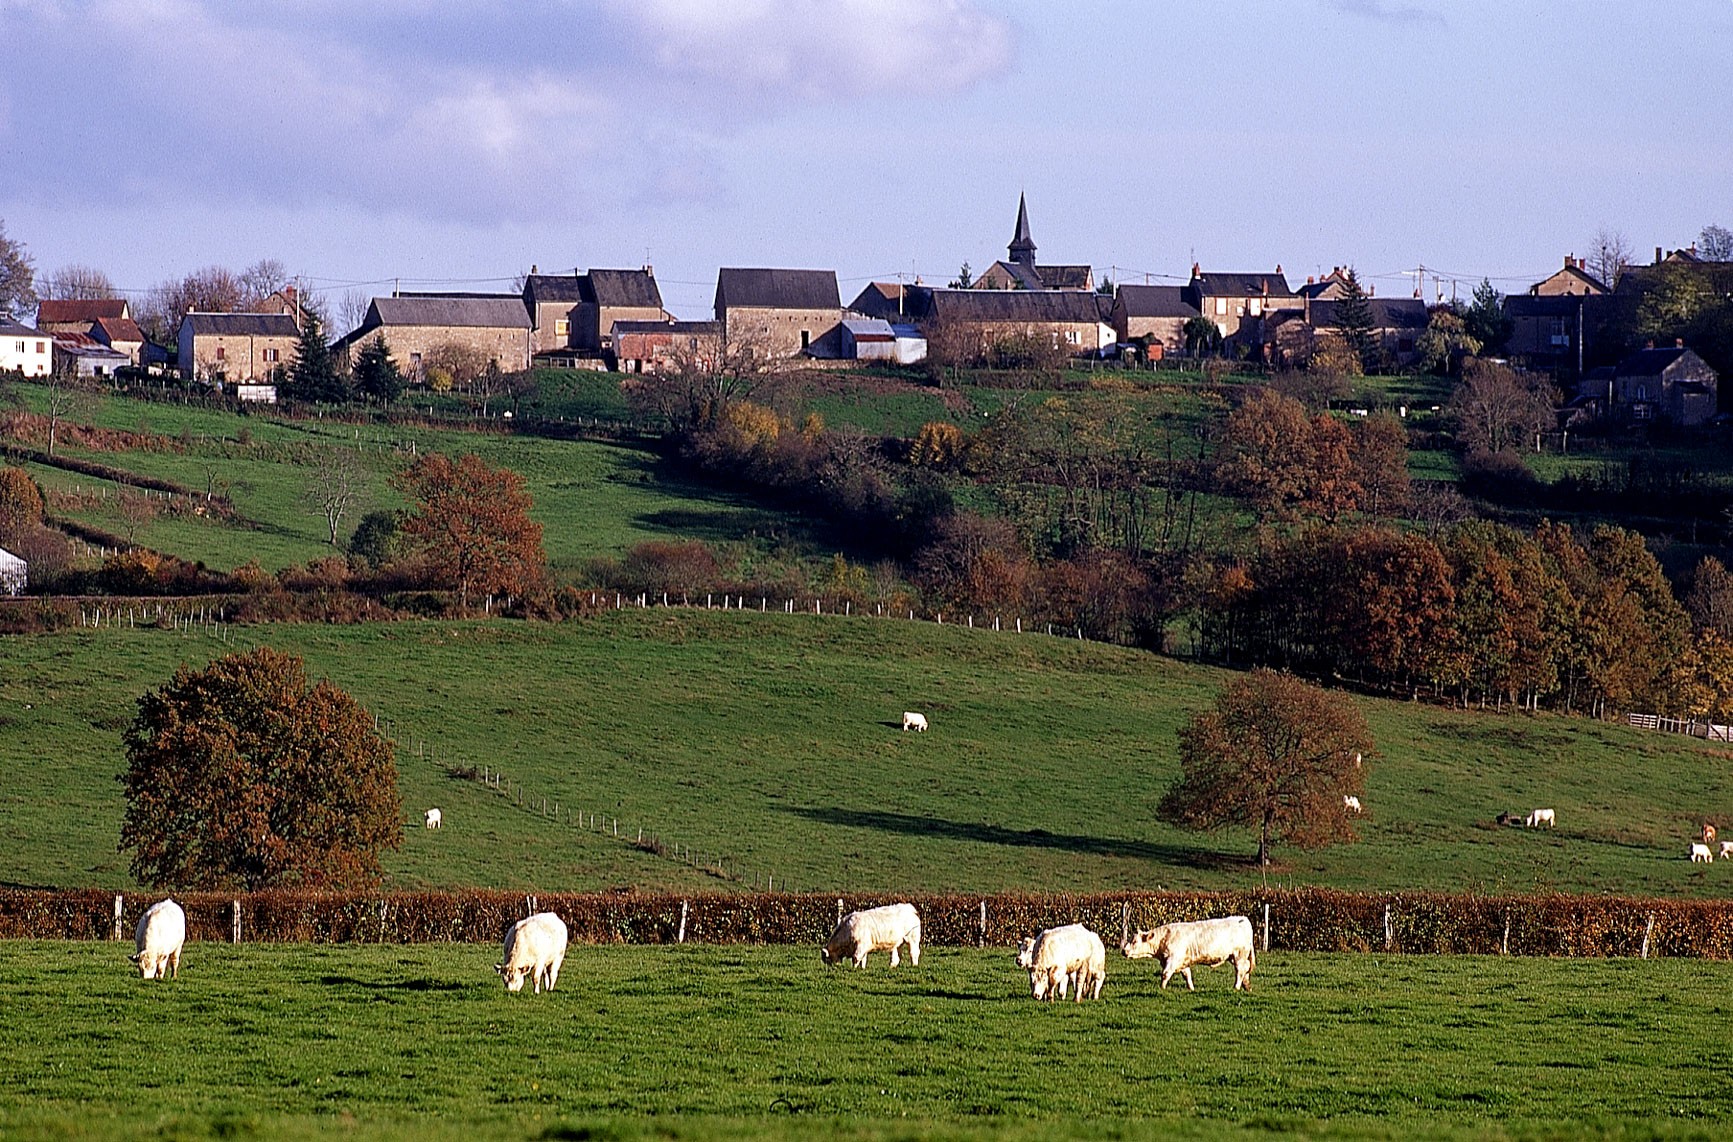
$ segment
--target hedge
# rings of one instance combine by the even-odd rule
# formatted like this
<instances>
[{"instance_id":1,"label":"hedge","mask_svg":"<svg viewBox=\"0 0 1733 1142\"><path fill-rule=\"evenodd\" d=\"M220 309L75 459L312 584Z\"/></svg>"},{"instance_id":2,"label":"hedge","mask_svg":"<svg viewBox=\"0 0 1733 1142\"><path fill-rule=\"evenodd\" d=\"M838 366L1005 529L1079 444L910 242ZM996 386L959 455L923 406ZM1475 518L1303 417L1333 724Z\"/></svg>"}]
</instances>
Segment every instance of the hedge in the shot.
<instances>
[{"instance_id":1,"label":"hedge","mask_svg":"<svg viewBox=\"0 0 1733 1142\"><path fill-rule=\"evenodd\" d=\"M1263 939L1264 907L1269 907L1268 947L1275 950L1610 957L1640 955L1647 937L1649 955L1733 960L1733 902L1553 895L1493 896L1428 893L1361 894L1318 889L1229 892L1156 892L1067 895L852 894L839 897L848 911L906 899L922 914L924 944L1005 947L1045 927L1082 922L1117 944L1124 928L1234 914L1248 915ZM201 892L174 895L187 911L191 940L226 941L232 937L233 905L240 902L243 941L335 943L494 942L530 905L526 895L492 891L341 894L283 890L236 894ZM534 896L535 907L559 913L579 943L668 944L684 940L703 943L820 944L837 921L839 896L828 894L728 894L553 893ZM114 892L107 890L0 889L0 938L107 939L114 933ZM122 895L121 938L130 938L141 912L165 894L137 892Z\"/></svg>"}]
</instances>

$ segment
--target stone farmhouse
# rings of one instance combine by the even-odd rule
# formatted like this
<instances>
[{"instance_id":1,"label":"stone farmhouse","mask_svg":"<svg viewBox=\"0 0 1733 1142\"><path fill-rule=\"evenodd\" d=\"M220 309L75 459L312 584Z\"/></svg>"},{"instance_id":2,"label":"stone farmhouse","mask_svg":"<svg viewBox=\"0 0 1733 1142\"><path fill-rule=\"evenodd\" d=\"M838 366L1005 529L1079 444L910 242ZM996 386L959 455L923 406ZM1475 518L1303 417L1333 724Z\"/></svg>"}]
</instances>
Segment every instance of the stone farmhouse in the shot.
<instances>
[{"instance_id":1,"label":"stone farmhouse","mask_svg":"<svg viewBox=\"0 0 1733 1142\"><path fill-rule=\"evenodd\" d=\"M1578 405L1594 401L1604 419L1623 424L1660 424L1683 429L1707 424L1718 412L1718 374L1709 364L1679 341L1671 348L1648 347L1627 356L1613 369L1596 369L1580 384Z\"/></svg>"},{"instance_id":2,"label":"stone farmhouse","mask_svg":"<svg viewBox=\"0 0 1733 1142\"><path fill-rule=\"evenodd\" d=\"M105 346L126 356L128 365L139 366L147 341L131 314L129 303L123 299L50 299L41 301L38 308L37 327L45 332L90 337Z\"/></svg>"},{"instance_id":3,"label":"stone farmhouse","mask_svg":"<svg viewBox=\"0 0 1733 1142\"><path fill-rule=\"evenodd\" d=\"M619 322L664 322L669 321L652 268L646 264L641 270L593 269L584 274L542 275L534 267L524 281L523 304L531 319L532 353L553 359L580 356L609 358L615 353L612 329Z\"/></svg>"},{"instance_id":4,"label":"stone farmhouse","mask_svg":"<svg viewBox=\"0 0 1733 1142\"><path fill-rule=\"evenodd\" d=\"M1183 353L1185 346L1184 327L1187 322L1200 316L1200 311L1186 299L1184 287L1163 285L1120 285L1115 292L1111 317L1117 338L1122 342L1147 339L1149 359L1160 359L1164 356Z\"/></svg>"},{"instance_id":5,"label":"stone farmhouse","mask_svg":"<svg viewBox=\"0 0 1733 1142\"><path fill-rule=\"evenodd\" d=\"M1280 266L1272 273L1205 273L1194 263L1188 284L1182 288L1185 301L1215 323L1224 339L1233 338L1248 320L1255 324L1249 336L1262 341L1261 326L1263 320L1282 310L1301 310L1302 300L1290 287Z\"/></svg>"},{"instance_id":6,"label":"stone farmhouse","mask_svg":"<svg viewBox=\"0 0 1733 1142\"><path fill-rule=\"evenodd\" d=\"M728 345L758 343L772 357L787 358L807 353L818 340L834 333L844 316L834 270L750 268L722 268L719 273L714 305L715 315Z\"/></svg>"},{"instance_id":7,"label":"stone farmhouse","mask_svg":"<svg viewBox=\"0 0 1733 1142\"><path fill-rule=\"evenodd\" d=\"M1093 355L1113 344L1118 337L1112 321L1113 299L1090 291L1060 290L994 290L911 287L909 300L918 326L929 342L949 346L951 352L968 351L971 339L983 348L1006 338L1036 336L1049 338L1053 346L1072 356Z\"/></svg>"},{"instance_id":8,"label":"stone farmhouse","mask_svg":"<svg viewBox=\"0 0 1733 1142\"><path fill-rule=\"evenodd\" d=\"M177 335L177 363L182 377L213 382L253 383L273 380L294 361L301 332L292 316L278 313L207 313L194 311L183 316Z\"/></svg>"},{"instance_id":9,"label":"stone farmhouse","mask_svg":"<svg viewBox=\"0 0 1733 1142\"><path fill-rule=\"evenodd\" d=\"M1032 240L1025 198L1020 194L1013 239L1008 245L1009 260L995 262L975 278L972 288L987 290L1009 290L1014 289L1091 291L1094 287L1092 267L1087 265L1039 265L1034 257L1038 246Z\"/></svg>"},{"instance_id":10,"label":"stone farmhouse","mask_svg":"<svg viewBox=\"0 0 1733 1142\"><path fill-rule=\"evenodd\" d=\"M717 321L616 321L609 330L618 370L630 373L660 372L687 363L702 367L713 363L720 357L722 326Z\"/></svg>"},{"instance_id":11,"label":"stone farmhouse","mask_svg":"<svg viewBox=\"0 0 1733 1142\"><path fill-rule=\"evenodd\" d=\"M393 360L406 378L419 382L424 376L424 360L446 346L459 346L495 363L503 373L529 369L532 356L532 321L521 297L515 294L402 294L373 299L360 326L333 345L336 353L351 358L368 339L383 334Z\"/></svg>"},{"instance_id":12,"label":"stone farmhouse","mask_svg":"<svg viewBox=\"0 0 1733 1142\"><path fill-rule=\"evenodd\" d=\"M27 377L48 375L52 369L52 335L17 321L8 314L0 311L0 371L18 371Z\"/></svg>"}]
</instances>

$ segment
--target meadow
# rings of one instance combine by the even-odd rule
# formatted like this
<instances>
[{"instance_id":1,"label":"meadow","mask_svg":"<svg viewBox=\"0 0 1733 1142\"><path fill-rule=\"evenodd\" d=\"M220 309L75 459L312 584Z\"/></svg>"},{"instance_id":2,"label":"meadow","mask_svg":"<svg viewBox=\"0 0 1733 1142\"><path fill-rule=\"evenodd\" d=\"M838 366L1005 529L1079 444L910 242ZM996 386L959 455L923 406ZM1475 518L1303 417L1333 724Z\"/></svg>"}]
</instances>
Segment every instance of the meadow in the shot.
<instances>
[{"instance_id":1,"label":"meadow","mask_svg":"<svg viewBox=\"0 0 1733 1142\"><path fill-rule=\"evenodd\" d=\"M1733 864L1690 865L1685 847L1704 819L1733 820L1733 780L1725 747L1578 717L1454 710L1429 704L1360 698L1380 751L1370 759L1359 843L1308 852L1278 847L1278 867L1265 874L1247 861L1256 846L1248 829L1194 835L1157 822L1154 808L1178 772L1176 727L1211 701L1226 672L1081 640L888 619L648 608L557 624L487 621L223 628L224 636L151 629L88 629L0 639L0 814L8 821L0 884L130 887L126 857L115 849L121 813L122 734L140 694L167 681L175 669L256 643L294 652L380 715L396 740L407 821L431 804L445 812L445 829L408 828L403 849L387 858L388 886L541 890L749 888L773 874L779 888L822 891L1055 891L1315 885L1361 890L1562 891L1695 897L1728 895ZM486 766L564 812L601 813L603 830L567 825L463 775L463 766ZM632 844L638 831L709 855L730 871L728 880ZM1557 830L1499 828L1498 811L1556 807ZM924 710L931 733L901 732L902 710Z\"/></svg>"},{"instance_id":2,"label":"meadow","mask_svg":"<svg viewBox=\"0 0 1733 1142\"><path fill-rule=\"evenodd\" d=\"M302 1137L333 1130L349 1137L796 1139L1242 1138L1275 1135L1342 1138L1712 1138L1733 1112L1733 1049L1725 1043L1733 963L1665 961L1264 954L1249 994L1232 992L1230 969L1199 970L1197 991L1161 990L1155 964L1112 958L1100 1001L1036 1005L1007 949L929 949L919 966L824 969L809 946L573 947L556 992L507 994L491 970L499 949L486 945L187 945L180 980L148 985L131 972L121 943L9 942L0 945L6 1033L0 1037L0 1133L10 1138Z\"/></svg>"}]
</instances>

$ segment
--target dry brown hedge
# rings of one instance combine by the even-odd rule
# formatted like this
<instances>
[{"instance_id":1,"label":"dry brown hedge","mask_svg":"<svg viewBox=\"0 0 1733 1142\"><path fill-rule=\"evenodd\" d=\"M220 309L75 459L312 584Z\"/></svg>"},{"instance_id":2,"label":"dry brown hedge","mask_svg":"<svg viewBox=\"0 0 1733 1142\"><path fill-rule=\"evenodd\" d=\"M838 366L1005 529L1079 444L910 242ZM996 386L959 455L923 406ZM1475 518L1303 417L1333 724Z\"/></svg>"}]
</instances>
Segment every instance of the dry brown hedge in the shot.
<instances>
[{"instance_id":1,"label":"dry brown hedge","mask_svg":"<svg viewBox=\"0 0 1733 1142\"><path fill-rule=\"evenodd\" d=\"M1116 943L1125 922L1135 928L1176 920L1245 913L1261 931L1264 904L1270 907L1269 947L1276 950L1491 954L1505 950L1519 955L1604 957L1639 955L1651 918L1650 955L1733 959L1733 902L1546 895L1501 897L1434 893L1361 894L1319 889L1228 892L1175 892L1067 895L858 894L841 897L848 910L908 899L921 914L925 944L1004 947L1045 927L1081 921ZM187 913L191 940L229 940L233 900L241 901L244 941L338 943L494 942L527 908L524 894L479 891L359 894L272 891L247 894L175 893ZM675 943L686 907L685 938L697 943L819 944L837 921L838 896L823 894L690 895L538 893L536 907L560 913L578 943ZM106 939L113 930L113 891L0 889L0 938ZM165 894L137 892L123 895L122 936L129 939L143 909Z\"/></svg>"}]
</instances>

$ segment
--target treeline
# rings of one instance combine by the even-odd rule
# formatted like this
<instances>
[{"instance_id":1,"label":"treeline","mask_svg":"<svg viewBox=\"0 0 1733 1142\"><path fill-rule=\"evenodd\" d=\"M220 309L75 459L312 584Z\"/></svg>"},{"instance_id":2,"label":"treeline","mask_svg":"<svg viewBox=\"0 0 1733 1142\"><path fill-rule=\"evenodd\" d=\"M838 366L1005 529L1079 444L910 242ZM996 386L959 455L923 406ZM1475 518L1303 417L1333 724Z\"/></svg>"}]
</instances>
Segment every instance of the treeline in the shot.
<instances>
[{"instance_id":1,"label":"treeline","mask_svg":"<svg viewBox=\"0 0 1733 1142\"><path fill-rule=\"evenodd\" d=\"M1281 951L1564 956L1658 956L1733 959L1733 903L1725 901L1650 900L1561 895L1379 894L1316 889L1277 890L1071 894L723 894L561 893L532 896L492 891L330 894L288 890L235 894L175 894L186 910L191 940L222 942L234 938L237 901L242 941L326 943L494 943L530 906L559 913L577 942L663 945L681 942L819 945L835 926L839 912L908 900L921 915L923 942L930 946L1008 947L1044 928L1082 922L1115 945L1127 929L1234 914L1250 916L1262 946L1267 907L1268 948ZM0 939L112 939L117 925L112 891L0 889ZM165 894L137 892L122 897L120 939L129 942L141 911Z\"/></svg>"}]
</instances>

